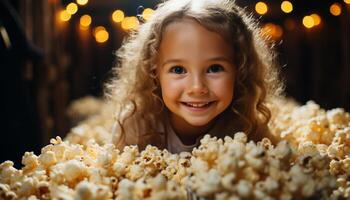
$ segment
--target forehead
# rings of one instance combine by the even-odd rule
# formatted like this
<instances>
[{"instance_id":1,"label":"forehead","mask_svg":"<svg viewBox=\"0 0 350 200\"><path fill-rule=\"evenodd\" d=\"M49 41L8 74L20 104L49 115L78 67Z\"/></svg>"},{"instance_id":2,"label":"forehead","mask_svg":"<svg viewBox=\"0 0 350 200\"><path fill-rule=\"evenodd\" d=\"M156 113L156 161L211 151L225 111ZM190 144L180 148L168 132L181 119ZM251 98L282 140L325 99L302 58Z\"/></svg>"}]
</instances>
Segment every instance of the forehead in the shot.
<instances>
[{"instance_id":1,"label":"forehead","mask_svg":"<svg viewBox=\"0 0 350 200\"><path fill-rule=\"evenodd\" d=\"M229 43L218 33L214 31L209 30L205 27L193 19L182 19L182 20L170 23L165 29L162 35L162 40L159 47L161 57L174 56L182 57L197 56L203 57L208 56L208 57L221 55L222 56L232 57L233 50Z\"/></svg>"}]
</instances>

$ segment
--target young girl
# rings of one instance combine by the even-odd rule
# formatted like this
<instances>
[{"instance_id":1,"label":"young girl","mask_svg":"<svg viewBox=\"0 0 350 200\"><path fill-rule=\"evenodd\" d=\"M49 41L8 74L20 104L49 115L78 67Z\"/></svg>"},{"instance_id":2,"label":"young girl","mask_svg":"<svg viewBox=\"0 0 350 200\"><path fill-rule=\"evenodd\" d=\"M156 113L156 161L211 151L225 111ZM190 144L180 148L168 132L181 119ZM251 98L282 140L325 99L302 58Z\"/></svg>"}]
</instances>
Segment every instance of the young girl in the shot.
<instances>
[{"instance_id":1,"label":"young girl","mask_svg":"<svg viewBox=\"0 0 350 200\"><path fill-rule=\"evenodd\" d=\"M257 141L265 137L273 139L267 128L267 124L270 118L270 112L266 105L266 100L279 94L282 87L277 77L278 73L274 66L272 53L265 43L255 21L231 0L168 0L158 6L151 19L143 24L124 41L122 47L117 51L117 55L119 63L114 70L116 78L107 85L107 96L116 107L116 121L113 131L113 141L119 149L126 145L137 144L141 149L150 144L167 149L174 154L183 151L190 151L199 144L201 137L208 134L222 138L227 135L232 137L237 131L242 131L248 134L249 139Z\"/></svg>"}]
</instances>

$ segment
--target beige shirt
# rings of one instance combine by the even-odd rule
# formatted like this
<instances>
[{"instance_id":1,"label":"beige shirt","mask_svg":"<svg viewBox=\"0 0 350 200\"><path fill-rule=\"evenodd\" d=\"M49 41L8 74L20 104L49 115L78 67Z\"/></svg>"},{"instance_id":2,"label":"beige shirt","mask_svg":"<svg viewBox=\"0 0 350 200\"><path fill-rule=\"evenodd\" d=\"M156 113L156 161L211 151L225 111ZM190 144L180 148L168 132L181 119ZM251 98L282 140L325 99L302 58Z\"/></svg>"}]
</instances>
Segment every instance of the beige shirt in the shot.
<instances>
[{"instance_id":1,"label":"beige shirt","mask_svg":"<svg viewBox=\"0 0 350 200\"><path fill-rule=\"evenodd\" d=\"M166 120L165 128L166 132L166 147L169 152L174 153L179 153L184 151L189 152L191 152L193 148L199 145L200 143L200 139L202 138L197 138L196 142L192 145L188 145L184 144L175 132L172 127L169 121L170 120Z\"/></svg>"},{"instance_id":2,"label":"beige shirt","mask_svg":"<svg viewBox=\"0 0 350 200\"><path fill-rule=\"evenodd\" d=\"M203 137L206 134L220 138L224 138L226 136L230 136L232 137L236 131L234 127L227 118L231 116L221 116L216 123L212 129L207 133L203 134L201 137L197 138L196 142L192 145L188 145L184 144L175 132L170 124L169 117L165 124L166 136L166 147L169 152L174 153L179 153L184 151L189 152L191 152L194 147L198 147L200 145L200 141Z\"/></svg>"}]
</instances>

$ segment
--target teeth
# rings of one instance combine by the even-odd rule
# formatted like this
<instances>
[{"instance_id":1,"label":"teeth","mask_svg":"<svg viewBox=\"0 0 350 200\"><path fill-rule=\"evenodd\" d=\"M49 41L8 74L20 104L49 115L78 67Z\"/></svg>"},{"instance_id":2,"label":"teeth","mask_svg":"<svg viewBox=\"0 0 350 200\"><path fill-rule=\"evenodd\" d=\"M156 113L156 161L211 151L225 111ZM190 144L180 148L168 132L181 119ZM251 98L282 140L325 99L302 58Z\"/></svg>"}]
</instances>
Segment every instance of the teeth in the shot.
<instances>
[{"instance_id":1,"label":"teeth","mask_svg":"<svg viewBox=\"0 0 350 200\"><path fill-rule=\"evenodd\" d=\"M208 105L210 102L206 103L185 103L186 105L197 108L203 107Z\"/></svg>"}]
</instances>

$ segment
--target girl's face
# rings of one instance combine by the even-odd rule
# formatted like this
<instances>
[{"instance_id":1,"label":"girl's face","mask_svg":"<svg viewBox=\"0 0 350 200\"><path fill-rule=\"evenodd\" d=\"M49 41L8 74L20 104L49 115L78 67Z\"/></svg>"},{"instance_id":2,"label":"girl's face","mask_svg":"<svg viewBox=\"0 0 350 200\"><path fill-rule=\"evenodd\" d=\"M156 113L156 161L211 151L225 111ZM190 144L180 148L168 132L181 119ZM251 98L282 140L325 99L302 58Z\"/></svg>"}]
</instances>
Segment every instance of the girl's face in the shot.
<instances>
[{"instance_id":1,"label":"girl's face","mask_svg":"<svg viewBox=\"0 0 350 200\"><path fill-rule=\"evenodd\" d=\"M210 31L194 20L190 19L184 19L179 22L175 22L167 26L163 34L162 40L160 45L158 61L157 60L159 78L163 100L167 108L171 111L170 118L173 126L181 130L183 126L185 131L196 132L195 130L202 130L213 122L217 116L225 110L230 105L233 98L235 74L235 67L233 61L233 49L218 33Z\"/></svg>"}]
</instances>

